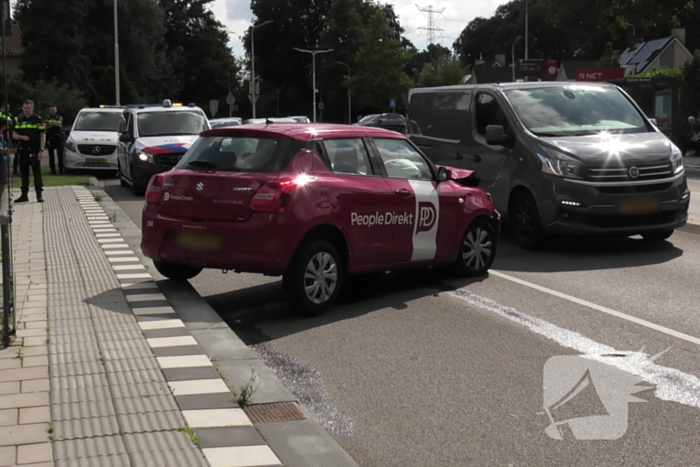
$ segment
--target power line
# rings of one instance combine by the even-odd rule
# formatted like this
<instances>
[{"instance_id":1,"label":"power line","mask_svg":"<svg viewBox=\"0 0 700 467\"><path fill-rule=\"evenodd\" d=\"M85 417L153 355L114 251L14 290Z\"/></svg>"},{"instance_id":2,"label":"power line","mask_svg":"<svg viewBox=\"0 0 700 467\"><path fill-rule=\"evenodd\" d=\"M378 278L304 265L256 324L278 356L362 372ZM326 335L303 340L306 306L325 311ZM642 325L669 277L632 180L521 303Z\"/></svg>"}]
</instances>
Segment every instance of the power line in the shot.
<instances>
[{"instance_id":1,"label":"power line","mask_svg":"<svg viewBox=\"0 0 700 467\"><path fill-rule=\"evenodd\" d=\"M439 33L440 37L444 37L446 32L442 29L435 26L435 15L441 15L446 8L439 9L435 9L431 4L427 7L421 7L417 5L419 12L426 14L428 20L428 24L423 27L417 28L417 30L423 31L427 34L428 40L429 45L435 43L435 34Z\"/></svg>"}]
</instances>

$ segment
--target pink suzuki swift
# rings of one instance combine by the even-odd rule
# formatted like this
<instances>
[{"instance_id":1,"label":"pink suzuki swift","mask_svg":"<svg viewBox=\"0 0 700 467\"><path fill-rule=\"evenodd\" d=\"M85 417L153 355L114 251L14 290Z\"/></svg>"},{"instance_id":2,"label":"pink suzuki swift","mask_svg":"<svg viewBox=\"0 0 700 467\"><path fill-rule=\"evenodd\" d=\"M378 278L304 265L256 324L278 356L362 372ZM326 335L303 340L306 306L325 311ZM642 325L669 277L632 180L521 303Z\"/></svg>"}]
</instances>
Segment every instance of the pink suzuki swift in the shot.
<instances>
[{"instance_id":1,"label":"pink suzuki swift","mask_svg":"<svg viewBox=\"0 0 700 467\"><path fill-rule=\"evenodd\" d=\"M172 171L153 176L147 190L143 216L142 252L152 258L159 273L175 281L195 277L204 267L281 276L288 299L304 313L320 313L337 299L346 274L387 270L416 265L453 265L459 275L476 276L485 274L494 261L501 221L487 193L476 187L478 181L471 171L435 166L404 135L391 131L357 126L320 124L241 125L205 131Z\"/></svg>"}]
</instances>

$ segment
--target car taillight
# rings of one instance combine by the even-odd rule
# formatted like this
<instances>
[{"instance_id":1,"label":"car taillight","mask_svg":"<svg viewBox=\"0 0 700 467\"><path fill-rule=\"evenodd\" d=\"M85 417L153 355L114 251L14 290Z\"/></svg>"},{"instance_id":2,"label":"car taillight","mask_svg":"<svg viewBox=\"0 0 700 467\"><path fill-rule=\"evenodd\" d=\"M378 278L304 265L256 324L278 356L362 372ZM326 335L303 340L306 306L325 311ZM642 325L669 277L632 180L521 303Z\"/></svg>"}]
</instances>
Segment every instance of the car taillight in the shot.
<instances>
[{"instance_id":1,"label":"car taillight","mask_svg":"<svg viewBox=\"0 0 700 467\"><path fill-rule=\"evenodd\" d=\"M316 179L307 175L300 175L296 177L286 177L268 182L258 189L252 198L249 204L250 209L257 212L284 213L287 207L287 201L292 193L298 188L307 184Z\"/></svg>"},{"instance_id":2,"label":"car taillight","mask_svg":"<svg viewBox=\"0 0 700 467\"><path fill-rule=\"evenodd\" d=\"M155 174L151 179L147 188L146 195L146 203L153 204L157 204L160 202L162 191L163 177L165 176L162 174Z\"/></svg>"}]
</instances>

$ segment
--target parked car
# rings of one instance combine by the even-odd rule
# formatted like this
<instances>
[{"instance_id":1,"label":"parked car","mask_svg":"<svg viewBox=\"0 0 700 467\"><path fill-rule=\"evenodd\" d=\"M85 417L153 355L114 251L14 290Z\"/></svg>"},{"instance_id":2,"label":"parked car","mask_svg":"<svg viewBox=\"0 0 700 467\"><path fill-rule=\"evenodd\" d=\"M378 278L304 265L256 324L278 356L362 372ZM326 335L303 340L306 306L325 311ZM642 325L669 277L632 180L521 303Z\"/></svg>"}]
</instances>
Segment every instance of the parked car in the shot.
<instances>
[{"instance_id":1,"label":"parked car","mask_svg":"<svg viewBox=\"0 0 700 467\"><path fill-rule=\"evenodd\" d=\"M311 314L320 313L338 299L346 274L387 270L419 265L452 265L459 274L472 277L485 274L494 261L500 227L499 216L486 192L475 187L478 182L472 171L435 166L405 136L387 130L328 124L273 124L253 130L246 125L206 131L173 170L153 177L148 187L143 214L142 250L162 275L174 280L187 280L207 268L281 276L288 299L301 310Z\"/></svg>"},{"instance_id":2,"label":"parked car","mask_svg":"<svg viewBox=\"0 0 700 467\"><path fill-rule=\"evenodd\" d=\"M368 115L360 119L355 125L382 128L406 134L406 120L402 115L393 113L385 113L383 114L378 114Z\"/></svg>"},{"instance_id":3,"label":"parked car","mask_svg":"<svg viewBox=\"0 0 700 467\"><path fill-rule=\"evenodd\" d=\"M215 128L223 126L233 126L242 124L242 119L237 117L232 117L228 118L212 119L209 121L211 128Z\"/></svg>"},{"instance_id":4,"label":"parked car","mask_svg":"<svg viewBox=\"0 0 700 467\"><path fill-rule=\"evenodd\" d=\"M202 131L210 129L208 120L204 112L193 104L186 106L175 104L166 99L163 104L130 106L124 112L124 126L120 130L118 152L118 167L121 186L131 186L134 194L142 196L150 179L154 174L162 173L173 168L197 139Z\"/></svg>"},{"instance_id":5,"label":"parked car","mask_svg":"<svg viewBox=\"0 0 700 467\"><path fill-rule=\"evenodd\" d=\"M480 173L481 187L492 195L496 207L511 222L517 241L525 248L533 248L541 244L545 234L597 234L628 236L640 234L647 241L664 241L687 222L690 193L687 185L681 151L644 114L631 98L618 86L602 83L556 83L532 82L412 89L409 94L408 119L408 137L437 164L453 165Z\"/></svg>"},{"instance_id":6,"label":"parked car","mask_svg":"<svg viewBox=\"0 0 700 467\"><path fill-rule=\"evenodd\" d=\"M242 124L259 124L282 123L297 123L297 121L291 118L285 118L274 117L270 118L258 118L252 119L254 118L244 120Z\"/></svg>"}]
</instances>

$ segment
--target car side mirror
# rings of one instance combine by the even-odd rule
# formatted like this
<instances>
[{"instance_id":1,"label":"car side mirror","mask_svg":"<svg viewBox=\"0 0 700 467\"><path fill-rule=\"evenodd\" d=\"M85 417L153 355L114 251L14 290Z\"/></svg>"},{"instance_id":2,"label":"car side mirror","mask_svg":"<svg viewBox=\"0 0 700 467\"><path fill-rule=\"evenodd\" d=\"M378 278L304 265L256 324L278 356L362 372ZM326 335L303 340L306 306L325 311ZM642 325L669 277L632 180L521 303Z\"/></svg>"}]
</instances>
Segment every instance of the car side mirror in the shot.
<instances>
[{"instance_id":1,"label":"car side mirror","mask_svg":"<svg viewBox=\"0 0 700 467\"><path fill-rule=\"evenodd\" d=\"M487 125L485 137L487 145L501 145L507 142L508 138L504 130L503 126L499 125Z\"/></svg>"},{"instance_id":2,"label":"car side mirror","mask_svg":"<svg viewBox=\"0 0 700 467\"><path fill-rule=\"evenodd\" d=\"M377 124L381 124L384 123L384 120L379 119L377 122Z\"/></svg>"},{"instance_id":3,"label":"car side mirror","mask_svg":"<svg viewBox=\"0 0 700 467\"><path fill-rule=\"evenodd\" d=\"M438 170L438 182L444 182L450 179L451 177L451 173L448 169L444 167L440 167Z\"/></svg>"},{"instance_id":4,"label":"car side mirror","mask_svg":"<svg viewBox=\"0 0 700 467\"><path fill-rule=\"evenodd\" d=\"M131 135L127 133L120 133L119 136L119 141L122 142L127 143L131 141Z\"/></svg>"}]
</instances>

